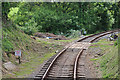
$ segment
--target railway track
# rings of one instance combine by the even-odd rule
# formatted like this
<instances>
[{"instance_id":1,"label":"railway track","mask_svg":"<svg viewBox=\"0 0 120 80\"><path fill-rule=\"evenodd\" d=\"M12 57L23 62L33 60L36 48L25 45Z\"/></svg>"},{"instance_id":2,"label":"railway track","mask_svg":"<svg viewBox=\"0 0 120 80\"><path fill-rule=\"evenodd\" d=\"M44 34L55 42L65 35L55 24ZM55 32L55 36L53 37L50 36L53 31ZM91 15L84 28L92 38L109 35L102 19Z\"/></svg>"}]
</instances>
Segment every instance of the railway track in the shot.
<instances>
[{"instance_id":1,"label":"railway track","mask_svg":"<svg viewBox=\"0 0 120 80\"><path fill-rule=\"evenodd\" d=\"M90 43L94 42L100 38L101 37L105 35L110 34L114 32L116 32L119 30L115 30L113 31L104 32L88 36L80 39L66 46L63 50L59 52L55 55L50 58L40 71L35 77L34 79L37 80L56 80L60 79L59 80L65 79L74 80L72 79L76 80L79 79L86 78L84 64L85 55L87 55L82 53L90 46Z\"/></svg>"}]
</instances>

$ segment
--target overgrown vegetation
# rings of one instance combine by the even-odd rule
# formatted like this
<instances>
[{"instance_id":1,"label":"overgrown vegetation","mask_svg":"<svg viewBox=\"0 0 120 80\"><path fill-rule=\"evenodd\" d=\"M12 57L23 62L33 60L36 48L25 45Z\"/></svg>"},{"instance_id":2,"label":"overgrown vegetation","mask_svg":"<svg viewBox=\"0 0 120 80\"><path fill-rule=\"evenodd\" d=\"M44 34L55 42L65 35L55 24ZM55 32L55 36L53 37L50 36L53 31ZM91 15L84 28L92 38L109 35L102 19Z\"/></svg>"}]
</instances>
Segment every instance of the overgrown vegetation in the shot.
<instances>
[{"instance_id":1,"label":"overgrown vegetation","mask_svg":"<svg viewBox=\"0 0 120 80\"><path fill-rule=\"evenodd\" d=\"M116 45L116 41L108 41L105 39L101 40L99 42L95 43L92 44L97 46L91 46L94 47L99 47L102 51L98 54L101 54L101 56L96 57L98 58L92 59L91 60L91 61L95 61L95 63L99 63L100 67L99 65L99 69L102 73L102 77L105 78L118 78L119 71L118 73L119 66L118 63L119 65L118 59L119 61L118 50L118 45Z\"/></svg>"}]
</instances>

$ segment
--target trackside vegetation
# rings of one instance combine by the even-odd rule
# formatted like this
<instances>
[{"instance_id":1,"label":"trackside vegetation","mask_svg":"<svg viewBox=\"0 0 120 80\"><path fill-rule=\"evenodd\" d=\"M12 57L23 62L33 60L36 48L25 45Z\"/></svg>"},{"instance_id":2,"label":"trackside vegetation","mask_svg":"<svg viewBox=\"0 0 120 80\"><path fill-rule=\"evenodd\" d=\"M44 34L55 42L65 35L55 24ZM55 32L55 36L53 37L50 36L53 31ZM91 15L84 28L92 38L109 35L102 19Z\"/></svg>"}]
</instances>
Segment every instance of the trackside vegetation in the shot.
<instances>
[{"instance_id":1,"label":"trackside vegetation","mask_svg":"<svg viewBox=\"0 0 120 80\"><path fill-rule=\"evenodd\" d=\"M120 74L119 76L119 58L118 49L120 49L119 47L120 43L119 44L120 38L118 40L114 41L108 41L105 39L103 39L96 43L91 44L93 45L97 45L95 46L91 46L92 49L93 47L96 48L96 47L102 49L100 50L103 50L98 53L102 56L98 56L98 57L94 59L94 58L90 60L95 62L95 64L98 64L99 62L99 68L97 68L101 71L102 75L102 78L119 78Z\"/></svg>"}]
</instances>

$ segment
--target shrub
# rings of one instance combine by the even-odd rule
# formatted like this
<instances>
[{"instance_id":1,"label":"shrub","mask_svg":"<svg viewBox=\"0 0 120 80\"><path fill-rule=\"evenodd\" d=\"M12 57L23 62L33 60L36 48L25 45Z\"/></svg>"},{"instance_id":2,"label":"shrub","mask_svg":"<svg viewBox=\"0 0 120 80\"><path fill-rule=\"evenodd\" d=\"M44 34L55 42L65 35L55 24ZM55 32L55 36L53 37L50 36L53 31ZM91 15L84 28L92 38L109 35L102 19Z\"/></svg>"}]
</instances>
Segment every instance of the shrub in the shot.
<instances>
[{"instance_id":1,"label":"shrub","mask_svg":"<svg viewBox=\"0 0 120 80\"><path fill-rule=\"evenodd\" d=\"M79 30L70 30L70 33L68 34L70 38L80 37L81 33Z\"/></svg>"}]
</instances>

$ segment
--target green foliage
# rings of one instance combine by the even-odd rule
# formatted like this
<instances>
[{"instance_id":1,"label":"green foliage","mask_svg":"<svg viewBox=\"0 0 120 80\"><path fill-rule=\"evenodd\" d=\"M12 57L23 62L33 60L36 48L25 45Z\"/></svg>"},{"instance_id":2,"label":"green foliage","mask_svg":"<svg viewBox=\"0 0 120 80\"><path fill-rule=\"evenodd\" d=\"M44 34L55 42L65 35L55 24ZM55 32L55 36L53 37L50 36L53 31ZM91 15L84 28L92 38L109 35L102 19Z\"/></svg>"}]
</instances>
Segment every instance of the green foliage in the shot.
<instances>
[{"instance_id":1,"label":"green foliage","mask_svg":"<svg viewBox=\"0 0 120 80\"><path fill-rule=\"evenodd\" d=\"M98 58L97 58L94 58L89 60L94 61L98 60Z\"/></svg>"},{"instance_id":2,"label":"green foliage","mask_svg":"<svg viewBox=\"0 0 120 80\"><path fill-rule=\"evenodd\" d=\"M3 21L8 19L8 16L7 16L9 12L11 7L14 7L20 3L12 2L2 2L2 17L5 17L1 19L5 19Z\"/></svg>"},{"instance_id":3,"label":"green foliage","mask_svg":"<svg viewBox=\"0 0 120 80\"><path fill-rule=\"evenodd\" d=\"M118 17L120 16L120 13L117 11L120 11L119 5L120 5L119 3L103 3L96 2L92 3L85 2L87 3L82 2L80 3L72 3L68 2L64 3L49 3L45 2L43 3L36 2L32 3L28 2L14 3L8 3L4 2L2 5L5 10L1 11L3 12L3 15L8 15L9 20L10 19L16 24L26 33L31 35L32 34L38 31L43 32L49 32L57 34L61 34L62 33L67 35L67 33L69 33L71 29L74 30L81 30L83 27L87 33L94 33L97 31L110 30L114 28L118 28L119 23L120 21ZM7 5L9 6L6 6Z\"/></svg>"},{"instance_id":4,"label":"green foliage","mask_svg":"<svg viewBox=\"0 0 120 80\"><path fill-rule=\"evenodd\" d=\"M12 16L13 21L16 20L16 16L15 16L19 10L19 8L18 7L12 8L14 7L10 8L10 11L8 15L8 18L11 18Z\"/></svg>"}]
</instances>

